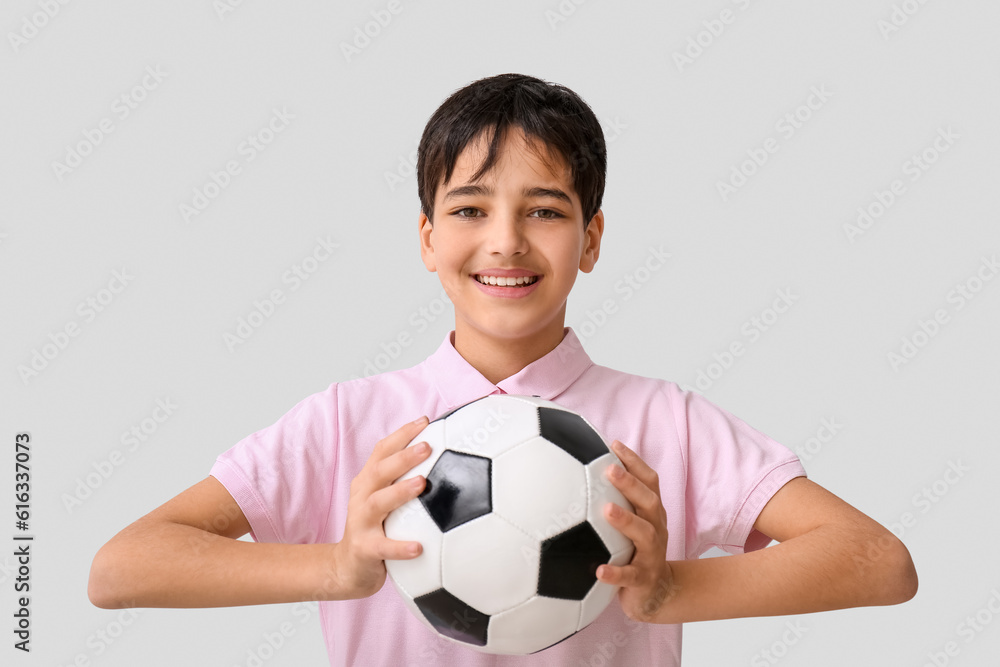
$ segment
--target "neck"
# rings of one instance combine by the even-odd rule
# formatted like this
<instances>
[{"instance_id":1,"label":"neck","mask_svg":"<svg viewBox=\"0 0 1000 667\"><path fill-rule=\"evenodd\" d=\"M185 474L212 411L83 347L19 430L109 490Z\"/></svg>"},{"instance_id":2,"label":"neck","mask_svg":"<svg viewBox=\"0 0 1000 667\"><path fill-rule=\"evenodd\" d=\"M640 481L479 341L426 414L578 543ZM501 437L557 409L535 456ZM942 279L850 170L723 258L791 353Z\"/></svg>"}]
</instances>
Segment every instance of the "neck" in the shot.
<instances>
[{"instance_id":1,"label":"neck","mask_svg":"<svg viewBox=\"0 0 1000 667\"><path fill-rule=\"evenodd\" d=\"M456 351L489 381L495 385L518 372L531 363L545 356L559 345L565 335L563 322L557 317L549 326L521 337L503 337L456 321L456 325L453 342Z\"/></svg>"}]
</instances>

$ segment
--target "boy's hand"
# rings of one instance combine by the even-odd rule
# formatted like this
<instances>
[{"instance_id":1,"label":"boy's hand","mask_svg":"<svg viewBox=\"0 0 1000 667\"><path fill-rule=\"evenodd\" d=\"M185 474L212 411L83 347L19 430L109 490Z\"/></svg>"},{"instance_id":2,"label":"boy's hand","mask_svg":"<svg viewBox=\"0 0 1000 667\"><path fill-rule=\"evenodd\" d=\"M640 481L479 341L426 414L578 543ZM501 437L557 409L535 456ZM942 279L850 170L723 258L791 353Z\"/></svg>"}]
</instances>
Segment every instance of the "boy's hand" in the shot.
<instances>
[{"instance_id":1,"label":"boy's hand","mask_svg":"<svg viewBox=\"0 0 1000 667\"><path fill-rule=\"evenodd\" d=\"M668 536L665 510L660 496L658 474L635 453L616 439L611 447L622 462L625 470L616 464L607 469L608 480L636 507L634 513L611 503L606 504L604 513L611 525L633 541L635 550L632 560L625 566L601 565L597 571L598 579L609 584L620 586L619 600L626 615L635 621L652 622L661 606L672 597L674 586L672 571L666 559Z\"/></svg>"},{"instance_id":2,"label":"boy's hand","mask_svg":"<svg viewBox=\"0 0 1000 667\"><path fill-rule=\"evenodd\" d=\"M371 596L380 590L386 578L385 559L411 559L421 554L421 546L418 542L392 540L386 537L383 528L383 521L389 513L419 495L425 487L425 479L422 475L397 483L393 482L427 457L431 449L425 442L405 447L429 422L426 416L407 424L377 443L361 471L352 481L344 534L334 551L332 576L343 598L354 599Z\"/></svg>"}]
</instances>

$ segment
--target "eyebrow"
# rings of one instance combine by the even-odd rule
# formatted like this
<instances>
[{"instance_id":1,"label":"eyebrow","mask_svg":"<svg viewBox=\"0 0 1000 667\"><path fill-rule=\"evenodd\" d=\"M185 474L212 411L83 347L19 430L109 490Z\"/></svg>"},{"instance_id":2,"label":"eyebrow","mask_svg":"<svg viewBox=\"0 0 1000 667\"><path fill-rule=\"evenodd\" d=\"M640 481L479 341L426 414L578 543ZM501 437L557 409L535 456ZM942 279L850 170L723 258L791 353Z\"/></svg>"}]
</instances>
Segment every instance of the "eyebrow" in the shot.
<instances>
[{"instance_id":1,"label":"eyebrow","mask_svg":"<svg viewBox=\"0 0 1000 667\"><path fill-rule=\"evenodd\" d=\"M556 188L531 187L533 188L523 188L521 195L526 198L553 198L564 202L568 205L572 206L572 199L563 190ZM443 202L454 199L466 196L479 196L490 197L494 195L494 191L490 188L485 186L472 184L458 187L451 190L444 196Z\"/></svg>"}]
</instances>

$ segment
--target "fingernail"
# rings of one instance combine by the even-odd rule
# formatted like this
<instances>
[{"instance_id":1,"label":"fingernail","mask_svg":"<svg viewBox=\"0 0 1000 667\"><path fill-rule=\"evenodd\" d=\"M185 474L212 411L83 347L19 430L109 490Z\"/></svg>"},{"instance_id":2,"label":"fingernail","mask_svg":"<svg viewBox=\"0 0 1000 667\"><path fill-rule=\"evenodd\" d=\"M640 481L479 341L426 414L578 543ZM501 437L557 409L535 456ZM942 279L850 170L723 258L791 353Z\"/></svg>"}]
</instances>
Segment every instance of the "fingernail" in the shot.
<instances>
[{"instance_id":1,"label":"fingernail","mask_svg":"<svg viewBox=\"0 0 1000 667\"><path fill-rule=\"evenodd\" d=\"M422 416L413 422L411 423L414 425L420 425L424 423L428 422L428 419L426 415Z\"/></svg>"},{"instance_id":2,"label":"fingernail","mask_svg":"<svg viewBox=\"0 0 1000 667\"><path fill-rule=\"evenodd\" d=\"M620 466L616 465L610 465L609 468L609 475L613 478L617 479L621 478L623 474L623 470Z\"/></svg>"},{"instance_id":3,"label":"fingernail","mask_svg":"<svg viewBox=\"0 0 1000 667\"><path fill-rule=\"evenodd\" d=\"M426 454L430 449L430 445L426 442L420 442L415 446L416 454Z\"/></svg>"}]
</instances>

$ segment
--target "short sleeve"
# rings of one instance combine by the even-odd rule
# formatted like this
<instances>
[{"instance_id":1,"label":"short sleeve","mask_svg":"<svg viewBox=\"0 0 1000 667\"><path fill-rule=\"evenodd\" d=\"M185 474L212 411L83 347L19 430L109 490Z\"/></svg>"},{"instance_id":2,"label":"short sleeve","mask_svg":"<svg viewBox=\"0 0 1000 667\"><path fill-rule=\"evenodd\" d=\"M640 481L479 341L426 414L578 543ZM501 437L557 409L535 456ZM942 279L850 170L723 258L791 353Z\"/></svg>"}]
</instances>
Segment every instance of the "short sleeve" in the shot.
<instances>
[{"instance_id":1,"label":"short sleeve","mask_svg":"<svg viewBox=\"0 0 1000 667\"><path fill-rule=\"evenodd\" d=\"M732 554L754 551L766 547L772 540L752 527L766 503L787 481L807 474L795 453L697 393L671 385L671 396L678 436L687 461L687 479L685 501L687 558L697 558L713 546Z\"/></svg>"},{"instance_id":2,"label":"short sleeve","mask_svg":"<svg viewBox=\"0 0 1000 667\"><path fill-rule=\"evenodd\" d=\"M327 390L306 397L272 425L249 435L219 456L209 473L221 482L237 502L251 526L251 535L256 542L314 543L322 539L329 516L338 441L337 383L333 383Z\"/></svg>"}]
</instances>

